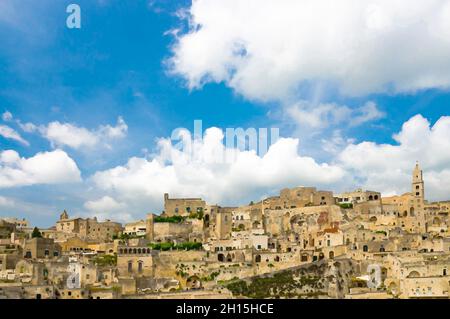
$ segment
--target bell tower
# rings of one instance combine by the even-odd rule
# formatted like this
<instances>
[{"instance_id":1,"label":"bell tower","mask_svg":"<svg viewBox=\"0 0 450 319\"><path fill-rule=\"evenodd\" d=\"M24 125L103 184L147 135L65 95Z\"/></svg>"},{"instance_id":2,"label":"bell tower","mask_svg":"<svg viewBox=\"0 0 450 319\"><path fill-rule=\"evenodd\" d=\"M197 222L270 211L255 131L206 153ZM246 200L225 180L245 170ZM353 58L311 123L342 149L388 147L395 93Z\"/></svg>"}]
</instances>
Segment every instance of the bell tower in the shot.
<instances>
[{"instance_id":1,"label":"bell tower","mask_svg":"<svg viewBox=\"0 0 450 319\"><path fill-rule=\"evenodd\" d=\"M420 209L422 209L424 204L425 190L424 185L423 174L422 170L421 170L418 162L416 162L416 165L413 171L412 186L412 196L414 200L414 206Z\"/></svg>"}]
</instances>

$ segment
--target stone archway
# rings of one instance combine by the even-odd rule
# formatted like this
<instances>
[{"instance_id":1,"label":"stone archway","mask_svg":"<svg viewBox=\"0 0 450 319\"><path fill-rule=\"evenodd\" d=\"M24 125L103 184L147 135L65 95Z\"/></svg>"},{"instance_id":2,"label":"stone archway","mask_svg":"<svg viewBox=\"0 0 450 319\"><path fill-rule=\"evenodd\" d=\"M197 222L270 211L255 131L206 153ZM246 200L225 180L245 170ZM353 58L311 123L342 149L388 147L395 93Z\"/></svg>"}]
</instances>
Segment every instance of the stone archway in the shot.
<instances>
[{"instance_id":1,"label":"stone archway","mask_svg":"<svg viewBox=\"0 0 450 319\"><path fill-rule=\"evenodd\" d=\"M220 253L219 255L218 253L218 261L220 262L224 262L225 261L225 257L224 254Z\"/></svg>"},{"instance_id":2,"label":"stone archway","mask_svg":"<svg viewBox=\"0 0 450 319\"><path fill-rule=\"evenodd\" d=\"M420 273L416 271L412 271L408 274L407 278L416 278L420 277Z\"/></svg>"}]
</instances>

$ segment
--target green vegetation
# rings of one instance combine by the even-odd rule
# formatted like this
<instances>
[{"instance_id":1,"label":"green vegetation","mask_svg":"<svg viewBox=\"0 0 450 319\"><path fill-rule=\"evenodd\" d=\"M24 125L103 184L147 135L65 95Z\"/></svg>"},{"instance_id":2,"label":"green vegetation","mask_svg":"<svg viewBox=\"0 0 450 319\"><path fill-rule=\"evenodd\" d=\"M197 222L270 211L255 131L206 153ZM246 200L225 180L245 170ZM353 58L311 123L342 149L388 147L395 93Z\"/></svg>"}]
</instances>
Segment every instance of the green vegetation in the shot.
<instances>
[{"instance_id":1,"label":"green vegetation","mask_svg":"<svg viewBox=\"0 0 450 319\"><path fill-rule=\"evenodd\" d=\"M122 240L126 240L136 238L143 238L146 236L144 235L139 236L135 235L126 234L122 234L118 235L117 234L113 235L112 239L114 240L118 239Z\"/></svg>"},{"instance_id":2,"label":"green vegetation","mask_svg":"<svg viewBox=\"0 0 450 319\"><path fill-rule=\"evenodd\" d=\"M245 230L245 226L242 224L240 224L237 228L235 227L232 228L233 233L234 232L238 232L243 231Z\"/></svg>"},{"instance_id":3,"label":"green vegetation","mask_svg":"<svg viewBox=\"0 0 450 319\"><path fill-rule=\"evenodd\" d=\"M304 276L294 279L292 272L287 271L283 272L277 273L270 277L258 277L251 280L250 284L243 280L236 280L223 284L235 295L246 296L252 298L257 298L259 299L273 297L286 297L291 298L296 296L300 297L308 295L315 296L323 294L321 290L322 286L320 282L320 277L316 276ZM307 294L299 293L299 289L301 290L305 285L317 291Z\"/></svg>"},{"instance_id":4,"label":"green vegetation","mask_svg":"<svg viewBox=\"0 0 450 319\"><path fill-rule=\"evenodd\" d=\"M343 203L338 205L340 206L340 207L344 209L351 209L353 208L353 204L351 203Z\"/></svg>"},{"instance_id":5,"label":"green vegetation","mask_svg":"<svg viewBox=\"0 0 450 319\"><path fill-rule=\"evenodd\" d=\"M210 274L201 278L201 280L205 282L209 281L213 281L214 280L219 276L220 272L218 271L214 272L213 272Z\"/></svg>"},{"instance_id":6,"label":"green vegetation","mask_svg":"<svg viewBox=\"0 0 450 319\"><path fill-rule=\"evenodd\" d=\"M203 209L200 208L197 212L191 212L189 215L189 219L195 219L202 220L204 216Z\"/></svg>"},{"instance_id":7,"label":"green vegetation","mask_svg":"<svg viewBox=\"0 0 450 319\"><path fill-rule=\"evenodd\" d=\"M117 265L117 255L101 255L103 256L98 256L94 258L94 263L98 266L102 267L109 266L113 266Z\"/></svg>"},{"instance_id":8,"label":"green vegetation","mask_svg":"<svg viewBox=\"0 0 450 319\"><path fill-rule=\"evenodd\" d=\"M202 247L202 243L191 242L187 242L178 244L175 244L170 242L166 242L164 243L152 243L148 245L150 247L155 250L167 251L170 250L200 250Z\"/></svg>"},{"instance_id":9,"label":"green vegetation","mask_svg":"<svg viewBox=\"0 0 450 319\"><path fill-rule=\"evenodd\" d=\"M89 286L88 289L89 291L94 292L100 292L107 291L111 290L117 292L121 292L122 289L121 286L113 285L115 286L109 287L99 287Z\"/></svg>"},{"instance_id":10,"label":"green vegetation","mask_svg":"<svg viewBox=\"0 0 450 319\"><path fill-rule=\"evenodd\" d=\"M153 221L155 222L153 223L180 223L184 221L185 219L185 217L179 216L163 217L161 216L155 216Z\"/></svg>"},{"instance_id":11,"label":"green vegetation","mask_svg":"<svg viewBox=\"0 0 450 319\"><path fill-rule=\"evenodd\" d=\"M32 234L32 238L42 238L42 235L40 231L36 226L33 230Z\"/></svg>"},{"instance_id":12,"label":"green vegetation","mask_svg":"<svg viewBox=\"0 0 450 319\"><path fill-rule=\"evenodd\" d=\"M381 231L377 231L374 233L379 234L385 234L383 235L387 236L387 232L385 231L379 230Z\"/></svg>"}]
</instances>

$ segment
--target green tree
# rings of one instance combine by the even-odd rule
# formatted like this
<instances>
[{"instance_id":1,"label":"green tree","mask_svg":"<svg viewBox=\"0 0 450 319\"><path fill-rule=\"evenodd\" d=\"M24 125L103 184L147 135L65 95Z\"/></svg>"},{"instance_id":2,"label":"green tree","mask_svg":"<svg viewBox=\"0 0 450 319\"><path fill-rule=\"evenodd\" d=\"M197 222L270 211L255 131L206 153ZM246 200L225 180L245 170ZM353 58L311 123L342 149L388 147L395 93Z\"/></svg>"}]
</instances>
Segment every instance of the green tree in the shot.
<instances>
[{"instance_id":1,"label":"green tree","mask_svg":"<svg viewBox=\"0 0 450 319\"><path fill-rule=\"evenodd\" d=\"M32 234L32 238L42 238L42 235L40 231L36 226L33 230Z\"/></svg>"}]
</instances>

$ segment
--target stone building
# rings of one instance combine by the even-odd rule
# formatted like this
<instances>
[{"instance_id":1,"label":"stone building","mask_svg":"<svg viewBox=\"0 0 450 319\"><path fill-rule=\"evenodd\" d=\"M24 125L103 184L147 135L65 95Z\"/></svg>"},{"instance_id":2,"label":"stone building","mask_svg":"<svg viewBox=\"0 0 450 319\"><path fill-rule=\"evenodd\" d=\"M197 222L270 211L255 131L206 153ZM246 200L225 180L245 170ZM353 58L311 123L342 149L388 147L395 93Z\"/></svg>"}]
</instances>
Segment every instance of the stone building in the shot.
<instances>
[{"instance_id":1,"label":"stone building","mask_svg":"<svg viewBox=\"0 0 450 319\"><path fill-rule=\"evenodd\" d=\"M83 240L92 241L111 241L113 237L117 235L122 231L122 227L120 223L113 222L109 220L103 222L99 222L96 217L92 218L82 219L84 218L74 218L70 219L66 211L64 211L61 215L59 220L56 223L56 232L66 234L73 236L77 236Z\"/></svg>"},{"instance_id":2,"label":"stone building","mask_svg":"<svg viewBox=\"0 0 450 319\"><path fill-rule=\"evenodd\" d=\"M205 212L206 202L200 198L174 198L176 199L169 198L169 194L165 193L164 196L164 216L188 216L193 213L197 213L202 214Z\"/></svg>"},{"instance_id":3,"label":"stone building","mask_svg":"<svg viewBox=\"0 0 450 319\"><path fill-rule=\"evenodd\" d=\"M146 234L146 221L142 220L134 222L125 224L124 227L123 234L125 234L131 236L145 236Z\"/></svg>"},{"instance_id":4,"label":"stone building","mask_svg":"<svg viewBox=\"0 0 450 319\"><path fill-rule=\"evenodd\" d=\"M24 258L29 259L42 259L44 258L48 259L53 258L57 258L61 256L61 246L55 243L53 239L43 238L33 238L26 241L23 250L23 254Z\"/></svg>"},{"instance_id":5,"label":"stone building","mask_svg":"<svg viewBox=\"0 0 450 319\"><path fill-rule=\"evenodd\" d=\"M339 204L353 204L366 202L371 201L377 201L381 203L381 193L372 191L363 191L362 189L358 189L352 192L347 192L335 195L336 201Z\"/></svg>"}]
</instances>

